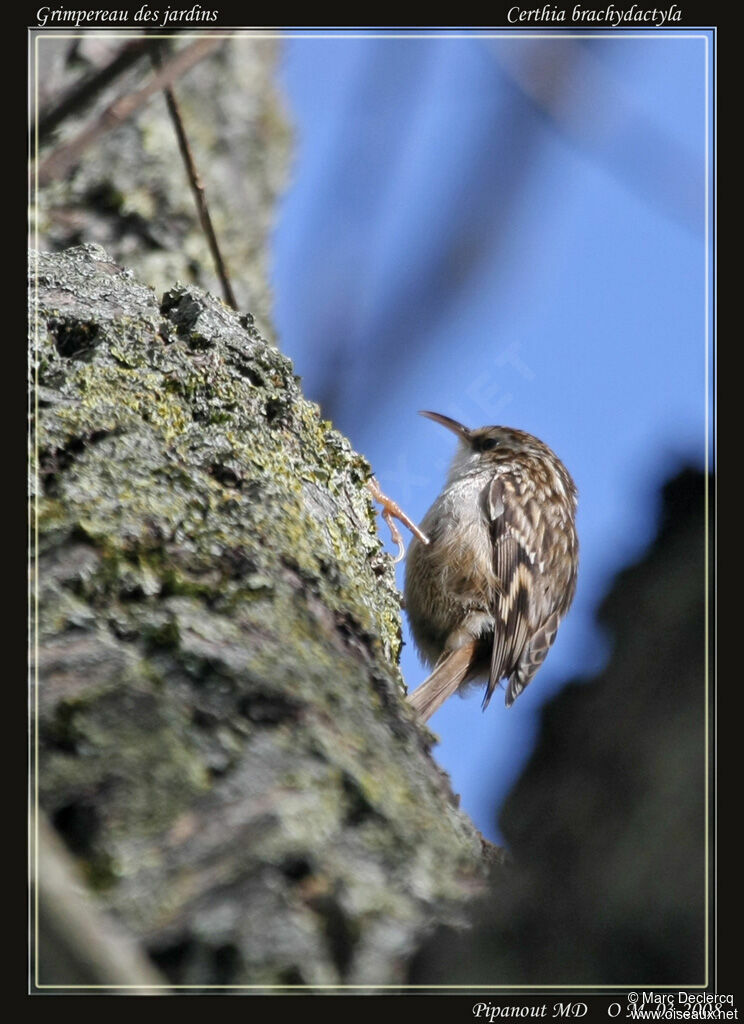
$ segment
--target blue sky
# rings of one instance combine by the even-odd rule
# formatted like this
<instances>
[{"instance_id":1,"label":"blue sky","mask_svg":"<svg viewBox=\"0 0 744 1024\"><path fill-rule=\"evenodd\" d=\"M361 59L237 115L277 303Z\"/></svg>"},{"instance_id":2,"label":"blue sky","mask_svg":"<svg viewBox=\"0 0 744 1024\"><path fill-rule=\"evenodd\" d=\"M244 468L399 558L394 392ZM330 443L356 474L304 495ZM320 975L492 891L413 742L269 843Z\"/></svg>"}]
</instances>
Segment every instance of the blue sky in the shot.
<instances>
[{"instance_id":1,"label":"blue sky","mask_svg":"<svg viewBox=\"0 0 744 1024\"><path fill-rule=\"evenodd\" d=\"M578 484L581 563L577 597L543 669L508 712L498 698L481 714L479 693L450 700L430 721L442 741L434 752L483 834L499 840L496 810L530 754L541 704L569 679L590 674L602 666L610 647L593 622L596 606L619 568L640 556L656 530L660 485L683 464L705 464L706 254L705 189L706 129L706 39L656 32L569 37L443 38L286 39L280 77L297 138L292 178L279 210L272 251L276 319L282 350L293 359L306 391L370 461L383 488L418 522L441 488L456 439L416 412L431 408L474 426L497 423L524 428L545 440L565 462ZM404 624L402 671L410 689L425 678Z\"/></svg>"}]
</instances>

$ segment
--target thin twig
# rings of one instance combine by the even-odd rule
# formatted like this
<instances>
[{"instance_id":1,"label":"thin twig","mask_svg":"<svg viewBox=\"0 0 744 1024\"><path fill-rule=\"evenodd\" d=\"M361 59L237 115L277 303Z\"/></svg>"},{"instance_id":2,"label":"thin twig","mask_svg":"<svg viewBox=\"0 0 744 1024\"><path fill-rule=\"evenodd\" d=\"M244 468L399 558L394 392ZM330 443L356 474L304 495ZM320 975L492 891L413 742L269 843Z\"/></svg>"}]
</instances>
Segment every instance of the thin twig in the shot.
<instances>
[{"instance_id":1,"label":"thin twig","mask_svg":"<svg viewBox=\"0 0 744 1024\"><path fill-rule=\"evenodd\" d=\"M79 160L91 143L101 135L116 127L135 113L156 93L169 86L222 43L221 39L201 38L180 51L141 89L118 98L94 121L72 140L55 148L41 164L38 171L39 186L43 186L67 173Z\"/></svg>"},{"instance_id":2,"label":"thin twig","mask_svg":"<svg viewBox=\"0 0 744 1024\"><path fill-rule=\"evenodd\" d=\"M101 91L113 82L145 55L159 46L160 39L145 38L125 43L109 63L74 84L60 100L41 112L38 121L38 142L43 143L58 125L71 115L92 102ZM35 126L31 125L31 136L34 137Z\"/></svg>"},{"instance_id":3,"label":"thin twig","mask_svg":"<svg viewBox=\"0 0 744 1024\"><path fill-rule=\"evenodd\" d=\"M208 208L205 189L195 164L194 156L187 137L180 109L173 90L169 85L164 90L168 110L176 132L179 146L194 197L200 222L207 239L217 273L221 283L225 302L234 309L238 308ZM151 58L156 69L160 67L160 53L154 51Z\"/></svg>"}]
</instances>

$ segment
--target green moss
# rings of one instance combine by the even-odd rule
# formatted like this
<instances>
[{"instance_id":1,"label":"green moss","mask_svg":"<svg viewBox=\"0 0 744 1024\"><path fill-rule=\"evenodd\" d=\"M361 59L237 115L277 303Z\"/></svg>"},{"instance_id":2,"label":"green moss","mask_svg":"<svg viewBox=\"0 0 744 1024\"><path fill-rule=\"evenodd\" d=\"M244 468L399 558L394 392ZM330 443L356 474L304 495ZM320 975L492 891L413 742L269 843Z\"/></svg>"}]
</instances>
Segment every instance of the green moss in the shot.
<instances>
[{"instance_id":1,"label":"green moss","mask_svg":"<svg viewBox=\"0 0 744 1024\"><path fill-rule=\"evenodd\" d=\"M104 852L98 856L81 860L85 880L93 892L103 894L118 882L119 873L114 858L109 854Z\"/></svg>"},{"instance_id":2,"label":"green moss","mask_svg":"<svg viewBox=\"0 0 744 1024\"><path fill-rule=\"evenodd\" d=\"M83 857L89 883L131 926L151 934L187 915L207 885L230 888L255 878L261 897L292 907L315 948L326 949L328 914L354 938L382 908L400 922L421 920L423 904L462 897L460 871L475 871L478 843L455 810L400 697L400 601L391 564L382 553L367 482L371 467L302 395L290 362L262 340L252 325L200 291L177 285L164 299L165 316L149 291L97 265L86 250L40 260L54 280L67 274L68 307L54 313L41 302L41 320L97 324L84 358L61 355L52 329L42 336L44 402L39 403L42 493L39 498L41 651L40 661L41 801L51 814L84 798L98 811L99 836ZM288 849L307 859L312 876L304 890L283 872ZM227 917L250 913L252 882L222 909ZM320 903L309 894L326 884Z\"/></svg>"}]
</instances>

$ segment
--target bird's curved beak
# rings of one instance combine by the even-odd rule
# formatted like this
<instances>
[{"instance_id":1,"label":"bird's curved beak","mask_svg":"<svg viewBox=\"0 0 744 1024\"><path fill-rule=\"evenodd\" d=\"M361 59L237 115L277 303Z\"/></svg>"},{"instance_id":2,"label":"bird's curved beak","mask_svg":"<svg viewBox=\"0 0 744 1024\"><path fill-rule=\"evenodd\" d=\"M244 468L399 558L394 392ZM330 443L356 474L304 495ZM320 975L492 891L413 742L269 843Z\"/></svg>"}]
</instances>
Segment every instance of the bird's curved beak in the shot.
<instances>
[{"instance_id":1,"label":"bird's curved beak","mask_svg":"<svg viewBox=\"0 0 744 1024\"><path fill-rule=\"evenodd\" d=\"M420 411L419 414L432 420L438 423L457 434L464 441L469 441L472 431L457 421L442 414L429 411Z\"/></svg>"}]
</instances>

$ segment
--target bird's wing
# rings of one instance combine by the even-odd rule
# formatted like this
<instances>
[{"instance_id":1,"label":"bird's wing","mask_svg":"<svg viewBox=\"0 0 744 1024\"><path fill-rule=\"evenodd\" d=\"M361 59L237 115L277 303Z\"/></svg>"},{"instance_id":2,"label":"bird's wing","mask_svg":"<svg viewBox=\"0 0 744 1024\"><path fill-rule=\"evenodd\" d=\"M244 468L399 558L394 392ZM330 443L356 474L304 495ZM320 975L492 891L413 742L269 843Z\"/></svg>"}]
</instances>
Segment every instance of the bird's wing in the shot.
<instances>
[{"instance_id":1,"label":"bird's wing","mask_svg":"<svg viewBox=\"0 0 744 1024\"><path fill-rule=\"evenodd\" d=\"M510 676L505 698L506 707L510 706L531 680L544 661L557 633L559 623L572 601L576 586L577 546L576 536L572 529L560 529L556 531L545 527L540 539L540 545L545 556L550 552L550 567L548 573L541 573L535 590L536 598L534 609L533 630Z\"/></svg>"},{"instance_id":2,"label":"bird's wing","mask_svg":"<svg viewBox=\"0 0 744 1024\"><path fill-rule=\"evenodd\" d=\"M543 574L544 525L529 501L525 502L520 492L520 481L509 473L494 477L486 497L486 508L490 522L494 556L494 573L499 584L495 605L495 627L489 678L483 701L483 709L487 706L495 689L502 678L510 677L505 701L508 707L530 680L545 657L557 630L558 622L548 580Z\"/></svg>"},{"instance_id":3,"label":"bird's wing","mask_svg":"<svg viewBox=\"0 0 744 1024\"><path fill-rule=\"evenodd\" d=\"M505 703L507 707L511 706L515 700L531 680L542 664L555 638L560 620L559 612L553 612L546 621L534 634L524 649L513 672L510 676L505 697Z\"/></svg>"}]
</instances>

